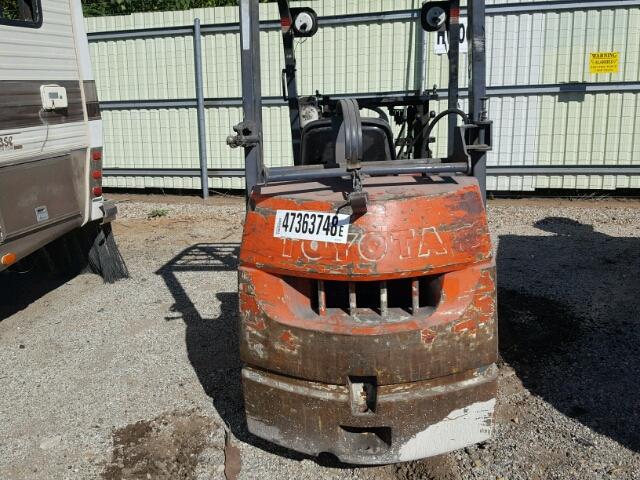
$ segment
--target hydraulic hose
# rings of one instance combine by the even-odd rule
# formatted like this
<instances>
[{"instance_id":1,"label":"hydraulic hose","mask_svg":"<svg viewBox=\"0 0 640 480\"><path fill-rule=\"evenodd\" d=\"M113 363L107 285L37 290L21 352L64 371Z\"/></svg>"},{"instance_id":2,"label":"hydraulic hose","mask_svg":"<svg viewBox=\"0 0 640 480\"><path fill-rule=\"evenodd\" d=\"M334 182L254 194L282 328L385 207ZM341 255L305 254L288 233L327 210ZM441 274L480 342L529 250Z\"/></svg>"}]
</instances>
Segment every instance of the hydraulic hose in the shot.
<instances>
[{"instance_id":1,"label":"hydraulic hose","mask_svg":"<svg viewBox=\"0 0 640 480\"><path fill-rule=\"evenodd\" d=\"M468 123L469 121L468 115L463 111L459 109L447 109L437 114L429 124L424 126L423 128L415 138L411 144L411 147L413 147L417 141L424 133L427 140L428 140L431 133L438 121L447 116L453 114L459 115L465 123Z\"/></svg>"}]
</instances>

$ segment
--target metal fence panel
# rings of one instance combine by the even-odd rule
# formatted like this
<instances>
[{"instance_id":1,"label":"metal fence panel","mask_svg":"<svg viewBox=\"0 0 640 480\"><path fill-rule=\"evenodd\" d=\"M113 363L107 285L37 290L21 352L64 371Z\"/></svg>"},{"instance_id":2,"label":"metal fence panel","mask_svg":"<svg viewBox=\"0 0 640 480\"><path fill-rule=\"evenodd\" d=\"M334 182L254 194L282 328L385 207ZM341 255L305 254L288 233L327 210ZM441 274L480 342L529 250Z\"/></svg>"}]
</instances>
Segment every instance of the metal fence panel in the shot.
<instances>
[{"instance_id":1,"label":"metal fence panel","mask_svg":"<svg viewBox=\"0 0 640 480\"><path fill-rule=\"evenodd\" d=\"M547 166L555 168L640 165L640 125L638 121L640 82L640 2L502 2L493 0L487 18L488 76L490 117L495 123L494 151L489 154L489 168ZM427 52L423 82L420 75L421 35L416 21L405 16L401 19L361 23L349 18L322 27L314 38L298 41L297 50L301 94L336 93L409 90L447 86L446 56L434 54L435 34L426 35ZM91 48L100 102L139 100L191 100L195 97L192 35L183 33L171 36L92 41ZM104 109L106 168L153 168L198 169L196 108ZM202 43L205 98L224 99L240 97L240 76L238 34L232 31L205 34ZM88 32L117 32L146 28L189 27L197 17L204 26L237 23L237 7L216 8L87 19ZM512 170L507 174L490 175L487 186L494 190L532 190L536 188L639 188L640 175L620 174L529 174ZM240 108L226 105L206 109L208 164L210 169L242 169L242 154L227 148L224 140L241 117ZM264 107L265 157L270 165L289 165L292 159L286 107ZM420 7L421 0L329 0L300 2L316 9L320 16L347 15L389 11L405 12ZM280 96L280 74L283 64L280 32L273 29L261 33L264 96ZM119 175L106 177L105 185L134 187L199 188L199 177L174 175ZM589 52L620 51L620 70L618 74L593 75L589 73ZM242 188L243 180L235 176L210 177L210 186L217 188ZM278 19L276 5L261 5L262 19ZM446 136L442 124L437 130L439 155L446 151ZM466 71L466 55L461 55L462 71ZM540 90L551 85L556 93ZM514 13L520 3L527 7ZM433 107L441 110L443 101Z\"/></svg>"}]
</instances>

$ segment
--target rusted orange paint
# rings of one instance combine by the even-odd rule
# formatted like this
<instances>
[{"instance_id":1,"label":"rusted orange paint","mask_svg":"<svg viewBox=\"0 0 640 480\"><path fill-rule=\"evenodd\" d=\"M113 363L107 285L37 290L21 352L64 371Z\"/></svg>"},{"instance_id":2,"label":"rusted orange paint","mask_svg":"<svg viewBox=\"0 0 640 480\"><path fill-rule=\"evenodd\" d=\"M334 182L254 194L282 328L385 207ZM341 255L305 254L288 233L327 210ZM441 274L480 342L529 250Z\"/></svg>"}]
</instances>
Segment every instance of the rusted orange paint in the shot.
<instances>
[{"instance_id":1,"label":"rusted orange paint","mask_svg":"<svg viewBox=\"0 0 640 480\"><path fill-rule=\"evenodd\" d=\"M390 279L445 272L488 261L491 255L491 242L477 184L465 177L460 177L461 184L440 185L436 188L430 184L412 180L408 185L402 183L367 188L370 200L366 215L353 219L347 244L342 244L275 238L273 234L276 210L336 211L345 204L342 195L329 195L325 201L320 193L308 192L308 184L299 184L286 194L268 195L270 189L266 188L255 193L252 202L256 207L247 214L240 256L240 265L256 267L274 273L326 279L347 280L357 278L365 281L373 276Z\"/></svg>"},{"instance_id":2,"label":"rusted orange paint","mask_svg":"<svg viewBox=\"0 0 640 480\"><path fill-rule=\"evenodd\" d=\"M494 363L496 356L496 298L495 269L485 212L476 181L468 177L456 177L455 182L436 183L420 177L398 177L365 179L369 202L367 214L352 219L348 244L340 244L273 238L276 210L338 211L345 203L341 190L329 182L262 187L253 193L242 240L239 268L242 358L247 364L293 377L331 383L345 382L348 375L377 375L380 382L391 384L443 376ZM437 274L442 278L440 301L434 311L418 310L402 320L388 322L381 318L363 322L336 308L317 312L317 292L312 286L316 280L359 281L376 281L418 277Z\"/></svg>"},{"instance_id":3,"label":"rusted orange paint","mask_svg":"<svg viewBox=\"0 0 640 480\"><path fill-rule=\"evenodd\" d=\"M371 375L371 370L354 370L357 366L351 359L354 353L370 359L366 362L376 373L380 381L393 384L451 374L495 362L497 352L495 309L479 308L479 304L488 293L479 293L475 290L485 269L491 271L495 268L491 263L445 274L443 289L449 284L459 287L460 295L445 297L431 315L416 315L405 321L389 322L382 320L375 324L362 324L345 313L328 310L326 315L320 315L312 307L310 301L298 292L292 297L301 300L285 303L259 300L265 294L277 299L283 290L296 288L278 276L248 268L243 278L261 285L256 291L259 312L251 311L249 321L242 315L241 351L244 362L260 368L299 378L328 383L343 383L348 375ZM267 325L265 330L255 330L254 324L256 320ZM268 288L265 282L255 279L269 277L272 282ZM295 337L294 343L287 343L289 333Z\"/></svg>"},{"instance_id":4,"label":"rusted orange paint","mask_svg":"<svg viewBox=\"0 0 640 480\"><path fill-rule=\"evenodd\" d=\"M416 315L407 321L364 326L345 313L337 312L321 316L313 310L310 297L285 281L281 276L250 268L240 267L246 280L255 286L255 295L248 295L241 291L240 297L241 305L247 304L253 314L261 313L276 320L281 324L310 330L363 335L375 335L419 329L448 324L461 318L466 311L471 310L473 314L490 315L494 313L493 303L490 296L488 301L483 292L488 286L485 278L493 278L482 273L489 269L494 269L492 264L470 266L463 270L457 270L443 276L442 299L435 312L427 316ZM277 300L288 297L289 301Z\"/></svg>"},{"instance_id":5,"label":"rusted orange paint","mask_svg":"<svg viewBox=\"0 0 640 480\"><path fill-rule=\"evenodd\" d=\"M477 324L475 320L465 320L467 321L463 321L456 323L453 327L453 331L456 333L460 333L466 331L472 331L476 330L477 326Z\"/></svg>"},{"instance_id":6,"label":"rusted orange paint","mask_svg":"<svg viewBox=\"0 0 640 480\"><path fill-rule=\"evenodd\" d=\"M475 305L480 313L479 320L487 317L491 317L495 310L495 298L491 295L478 295L475 301Z\"/></svg>"}]
</instances>

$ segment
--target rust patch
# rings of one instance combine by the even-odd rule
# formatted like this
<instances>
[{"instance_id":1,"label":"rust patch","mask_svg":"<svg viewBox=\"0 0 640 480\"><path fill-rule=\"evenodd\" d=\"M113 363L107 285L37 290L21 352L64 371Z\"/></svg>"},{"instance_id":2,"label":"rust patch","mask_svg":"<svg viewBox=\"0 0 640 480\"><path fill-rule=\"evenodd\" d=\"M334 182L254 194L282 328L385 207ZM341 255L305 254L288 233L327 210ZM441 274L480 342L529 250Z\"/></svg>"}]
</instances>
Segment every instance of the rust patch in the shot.
<instances>
[{"instance_id":1,"label":"rust patch","mask_svg":"<svg viewBox=\"0 0 640 480\"><path fill-rule=\"evenodd\" d=\"M433 343L437 336L437 333L433 330L429 328L426 328L421 331L421 340L423 344L429 345L433 344Z\"/></svg>"},{"instance_id":2,"label":"rust patch","mask_svg":"<svg viewBox=\"0 0 640 480\"><path fill-rule=\"evenodd\" d=\"M311 455L317 455L322 452L330 452L343 462L360 463L392 463L400 460L399 451L409 440L429 426L440 422L454 410L462 409L477 402L486 402L496 397L496 368L490 368L483 371L473 370L430 380L376 387L376 411L361 415L354 413L353 394L359 395L362 387L367 398L371 390L366 387L367 379L363 378L354 391L345 386L328 389L329 385L316 384L299 378L287 378L274 373L244 368L243 379L248 427L253 434ZM387 425L393 433L393 437L385 436L385 430L370 425Z\"/></svg>"},{"instance_id":3,"label":"rust patch","mask_svg":"<svg viewBox=\"0 0 640 480\"><path fill-rule=\"evenodd\" d=\"M286 350L293 353L296 353L299 347L298 338L294 335L289 330L285 330L279 337L278 341L275 345L275 347L281 349Z\"/></svg>"},{"instance_id":4,"label":"rust patch","mask_svg":"<svg viewBox=\"0 0 640 480\"><path fill-rule=\"evenodd\" d=\"M262 332L266 330L266 324L263 318L258 317L247 321L246 324L246 328L250 330L253 330L257 332Z\"/></svg>"},{"instance_id":5,"label":"rust patch","mask_svg":"<svg viewBox=\"0 0 640 480\"><path fill-rule=\"evenodd\" d=\"M454 324L453 328L453 332L456 333L460 333L468 331L475 331L477 328L477 322L474 320L465 320Z\"/></svg>"}]
</instances>

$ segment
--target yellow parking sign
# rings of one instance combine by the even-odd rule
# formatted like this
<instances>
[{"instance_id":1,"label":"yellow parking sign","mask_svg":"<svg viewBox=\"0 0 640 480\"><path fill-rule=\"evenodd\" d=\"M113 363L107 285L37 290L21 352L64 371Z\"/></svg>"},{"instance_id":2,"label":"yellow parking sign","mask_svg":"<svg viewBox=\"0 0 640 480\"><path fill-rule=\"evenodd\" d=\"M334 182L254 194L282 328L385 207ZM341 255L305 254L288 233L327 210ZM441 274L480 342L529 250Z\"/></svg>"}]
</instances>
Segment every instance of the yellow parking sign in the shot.
<instances>
[{"instance_id":1,"label":"yellow parking sign","mask_svg":"<svg viewBox=\"0 0 640 480\"><path fill-rule=\"evenodd\" d=\"M619 52L590 52L590 74L610 74L619 72Z\"/></svg>"}]
</instances>

